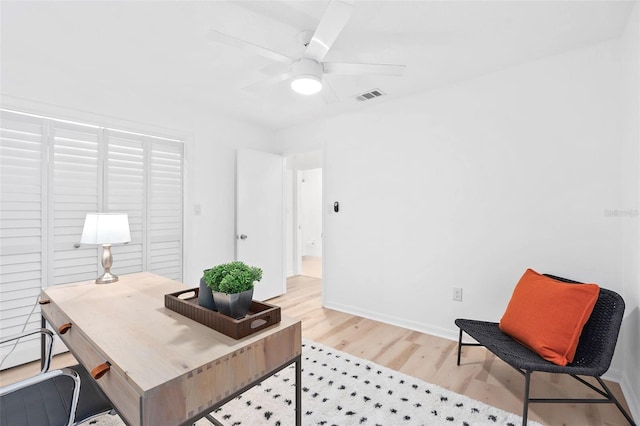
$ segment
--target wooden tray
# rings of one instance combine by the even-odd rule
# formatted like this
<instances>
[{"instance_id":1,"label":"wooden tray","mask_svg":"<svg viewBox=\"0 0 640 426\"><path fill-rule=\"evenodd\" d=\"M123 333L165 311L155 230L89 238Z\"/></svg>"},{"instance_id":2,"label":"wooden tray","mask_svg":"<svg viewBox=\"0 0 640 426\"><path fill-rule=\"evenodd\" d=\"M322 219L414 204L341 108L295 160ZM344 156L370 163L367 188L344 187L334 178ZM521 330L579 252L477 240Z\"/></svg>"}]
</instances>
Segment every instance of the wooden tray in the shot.
<instances>
[{"instance_id":1,"label":"wooden tray","mask_svg":"<svg viewBox=\"0 0 640 426\"><path fill-rule=\"evenodd\" d=\"M241 319L235 319L207 308L203 307L198 304L198 298L199 288L194 288L164 295L164 301L165 307L213 329L235 339L240 339L264 329L281 321L281 311L280 307L260 302L254 300L247 315ZM195 294L191 297L181 298L178 296L192 292Z\"/></svg>"}]
</instances>

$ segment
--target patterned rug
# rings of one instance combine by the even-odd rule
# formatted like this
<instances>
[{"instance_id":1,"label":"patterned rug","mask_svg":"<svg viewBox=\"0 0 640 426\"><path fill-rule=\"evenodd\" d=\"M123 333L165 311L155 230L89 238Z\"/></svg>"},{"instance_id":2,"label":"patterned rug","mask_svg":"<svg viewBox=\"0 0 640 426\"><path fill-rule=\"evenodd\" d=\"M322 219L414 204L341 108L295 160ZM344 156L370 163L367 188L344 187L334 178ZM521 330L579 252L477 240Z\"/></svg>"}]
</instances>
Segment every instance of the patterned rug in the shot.
<instances>
[{"instance_id":1,"label":"patterned rug","mask_svg":"<svg viewBox=\"0 0 640 426\"><path fill-rule=\"evenodd\" d=\"M348 426L363 425L367 426L478 425L519 425L523 422L521 417L368 361L308 340L304 340L302 356L302 398L303 426ZM295 425L295 370L293 364L212 413L215 418L226 426L280 426ZM103 416L92 424L101 426L121 425L117 416ZM201 426L211 425L203 418L195 424ZM528 425L540 425L530 420Z\"/></svg>"}]
</instances>

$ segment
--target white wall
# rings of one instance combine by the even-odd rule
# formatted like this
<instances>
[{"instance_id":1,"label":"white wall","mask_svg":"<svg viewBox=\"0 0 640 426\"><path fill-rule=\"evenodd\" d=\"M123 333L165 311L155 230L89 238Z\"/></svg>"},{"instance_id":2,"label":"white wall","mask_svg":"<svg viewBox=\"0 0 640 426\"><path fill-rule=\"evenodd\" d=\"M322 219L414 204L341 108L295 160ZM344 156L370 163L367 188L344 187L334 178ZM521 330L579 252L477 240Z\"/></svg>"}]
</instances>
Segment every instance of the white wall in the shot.
<instances>
[{"instance_id":1,"label":"white wall","mask_svg":"<svg viewBox=\"0 0 640 426\"><path fill-rule=\"evenodd\" d=\"M322 204L322 169L312 169L299 172L300 216L302 239L302 256L322 256L322 217L323 213Z\"/></svg>"},{"instance_id":2,"label":"white wall","mask_svg":"<svg viewBox=\"0 0 640 426\"><path fill-rule=\"evenodd\" d=\"M315 135L305 145L306 150L326 143L324 178L326 204L340 200L341 212L325 216L324 301L326 306L455 339L454 318L464 317L499 321L518 279L527 267L577 280L595 282L626 295L621 266L622 250L620 220L604 214L606 210L621 208L622 106L632 94L618 91L621 71L616 40L499 72L439 90L425 92L407 99L371 105L355 113L285 130L278 135L283 152L293 151L305 135ZM621 378L624 354L618 351L610 373ZM452 302L452 286L464 288L464 301Z\"/></svg>"},{"instance_id":3,"label":"white wall","mask_svg":"<svg viewBox=\"0 0 640 426\"><path fill-rule=\"evenodd\" d=\"M623 368L624 374L622 385L625 395L631 406L635 419L640 419L640 248L640 233L638 211L640 192L640 141L640 110L639 106L640 98L640 32L639 28L640 16L640 7L636 4L620 44L619 58L621 72L619 89L624 99L621 115L624 119L622 127L622 157L621 161L622 181L622 196L621 207L627 214L619 218L622 231L622 276L626 306L625 322L620 334L621 351L623 355Z\"/></svg>"},{"instance_id":4,"label":"white wall","mask_svg":"<svg viewBox=\"0 0 640 426\"><path fill-rule=\"evenodd\" d=\"M190 169L193 173L188 182L193 194L191 200L186 203L185 219L190 226L185 233L186 246L184 283L196 286L203 270L217 264L235 259L235 197L236 149L241 148L250 148L273 153L273 132L260 127L218 116L193 112L195 118L192 124L195 130L194 157L193 165ZM202 215L196 217L188 208L199 203L202 207Z\"/></svg>"},{"instance_id":5,"label":"white wall","mask_svg":"<svg viewBox=\"0 0 640 426\"><path fill-rule=\"evenodd\" d=\"M296 203L294 203L295 198L294 185L295 181L294 176L295 171L289 168L285 169L285 219L284 217L285 235L284 239L285 247L285 273L288 278L298 273L295 260L297 251L295 248L295 237L296 233L295 209Z\"/></svg>"}]
</instances>

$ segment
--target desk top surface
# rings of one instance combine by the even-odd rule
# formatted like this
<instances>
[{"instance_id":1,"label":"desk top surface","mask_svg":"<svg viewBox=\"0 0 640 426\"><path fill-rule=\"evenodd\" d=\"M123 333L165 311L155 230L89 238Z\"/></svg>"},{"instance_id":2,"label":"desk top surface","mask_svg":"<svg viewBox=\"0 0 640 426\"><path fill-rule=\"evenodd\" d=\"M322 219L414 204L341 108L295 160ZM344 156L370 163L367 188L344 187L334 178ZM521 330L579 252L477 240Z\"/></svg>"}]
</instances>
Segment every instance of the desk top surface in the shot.
<instances>
[{"instance_id":1,"label":"desk top surface","mask_svg":"<svg viewBox=\"0 0 640 426\"><path fill-rule=\"evenodd\" d=\"M96 284L91 281L49 287L43 291L43 297L47 297L60 308L73 324L79 328L89 341L117 365L143 392L174 379L213 361L223 359L244 348L293 326L300 327L300 321L284 316L280 323L242 339L236 340L181 315L164 307L164 295L186 289L184 284L153 274L144 272L122 276L118 282L110 284Z\"/></svg>"}]
</instances>

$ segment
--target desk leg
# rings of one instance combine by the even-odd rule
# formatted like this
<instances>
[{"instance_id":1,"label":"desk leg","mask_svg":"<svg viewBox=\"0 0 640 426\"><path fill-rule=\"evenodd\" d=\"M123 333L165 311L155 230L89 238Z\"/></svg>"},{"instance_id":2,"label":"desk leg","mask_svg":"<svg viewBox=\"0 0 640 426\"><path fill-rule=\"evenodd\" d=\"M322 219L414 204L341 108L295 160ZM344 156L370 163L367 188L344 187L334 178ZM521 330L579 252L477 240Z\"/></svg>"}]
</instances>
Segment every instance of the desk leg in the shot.
<instances>
[{"instance_id":1,"label":"desk leg","mask_svg":"<svg viewBox=\"0 0 640 426\"><path fill-rule=\"evenodd\" d=\"M43 369L45 365L46 349L46 337L44 333L42 333L41 336L41 358L40 356L41 364L41 370ZM45 318L41 314L41 328L46 328L46 322Z\"/></svg>"},{"instance_id":2,"label":"desk leg","mask_svg":"<svg viewBox=\"0 0 640 426\"><path fill-rule=\"evenodd\" d=\"M207 414L207 415L203 417L206 418L209 422L215 426L225 426L221 423L210 414ZM192 425L195 426L195 423Z\"/></svg>"},{"instance_id":3,"label":"desk leg","mask_svg":"<svg viewBox=\"0 0 640 426\"><path fill-rule=\"evenodd\" d=\"M302 426L302 379L301 372L302 368L301 355L299 355L295 361L296 379L296 426Z\"/></svg>"}]
</instances>

